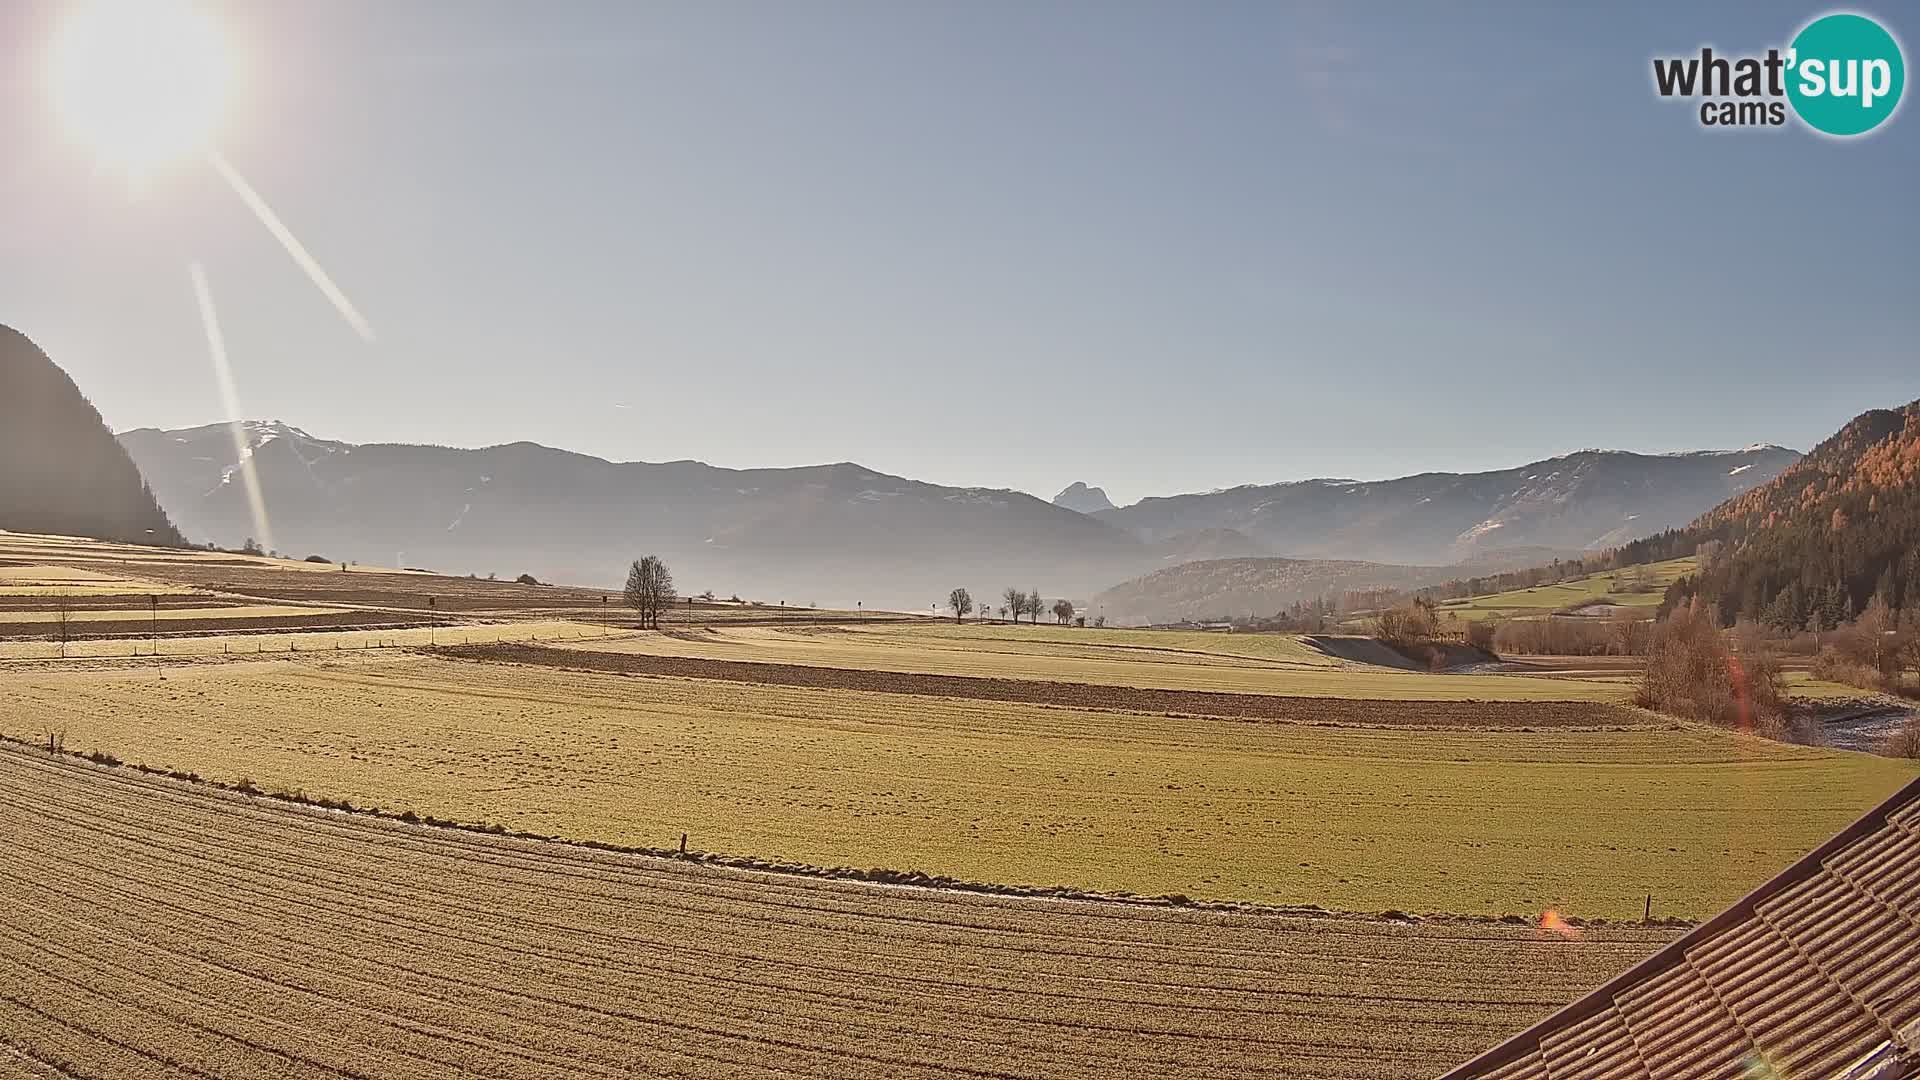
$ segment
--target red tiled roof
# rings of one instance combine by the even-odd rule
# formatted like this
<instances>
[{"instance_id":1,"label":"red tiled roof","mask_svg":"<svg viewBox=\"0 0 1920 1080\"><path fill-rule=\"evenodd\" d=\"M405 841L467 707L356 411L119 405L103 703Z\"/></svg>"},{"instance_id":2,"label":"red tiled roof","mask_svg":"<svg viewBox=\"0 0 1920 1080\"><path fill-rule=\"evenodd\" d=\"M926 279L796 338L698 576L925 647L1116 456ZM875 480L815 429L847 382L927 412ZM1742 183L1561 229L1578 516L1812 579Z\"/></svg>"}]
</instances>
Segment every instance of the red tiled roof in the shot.
<instances>
[{"instance_id":1,"label":"red tiled roof","mask_svg":"<svg viewBox=\"0 0 1920 1080\"><path fill-rule=\"evenodd\" d=\"M1602 987L1493 1049L1443 1075L1440 1080L1661 1080L1665 1078L1903 1080L1920 1076L1920 780L1916 780L1857 822L1728 909Z\"/></svg>"}]
</instances>

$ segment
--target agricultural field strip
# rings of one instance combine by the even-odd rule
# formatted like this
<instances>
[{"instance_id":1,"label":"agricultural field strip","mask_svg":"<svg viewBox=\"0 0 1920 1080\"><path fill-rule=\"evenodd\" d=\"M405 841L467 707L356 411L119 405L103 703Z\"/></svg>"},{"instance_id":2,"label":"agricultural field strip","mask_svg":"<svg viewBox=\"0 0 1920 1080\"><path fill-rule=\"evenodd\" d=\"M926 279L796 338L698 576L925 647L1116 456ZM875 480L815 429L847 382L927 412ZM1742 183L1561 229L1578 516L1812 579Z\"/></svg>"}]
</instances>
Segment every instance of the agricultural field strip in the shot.
<instances>
[{"instance_id":1,"label":"agricultural field strip","mask_svg":"<svg viewBox=\"0 0 1920 1080\"><path fill-rule=\"evenodd\" d=\"M229 606L184 608L172 607L161 609L159 622L163 625L171 621L290 617L354 612L352 608L321 606L297 606L282 604L236 604ZM153 616L143 599L139 605L118 609L74 608L67 616L73 622L135 622L145 625ZM21 610L0 610L0 622L49 624L58 621L59 613L49 610L25 611Z\"/></svg>"},{"instance_id":2,"label":"agricultural field strip","mask_svg":"<svg viewBox=\"0 0 1920 1080\"><path fill-rule=\"evenodd\" d=\"M1110 667L917 663L884 663L892 657L841 657L848 665L828 665L821 656L797 662L699 655L699 650L655 650L648 641L634 648L615 648L586 638L545 642L542 648L502 648L492 657L592 671L628 671L658 675L690 675L696 671L745 683L777 679L798 686L836 682L869 688L927 685L927 692L987 700L1073 701L1101 706L1105 697L1145 711L1197 711L1233 709L1233 715L1275 715L1287 699L1452 702L1441 709L1503 709L1518 716L1516 701L1526 701L1543 715L1567 709L1564 701L1625 701L1629 691L1624 684L1496 675L1436 675L1344 669L1268 669L1224 677L1211 675L1225 669L1174 669L1109 661ZM451 653L486 660L486 654L454 649ZM1622 710L1611 723L1633 723ZM1185 695L1197 703L1183 706Z\"/></svg>"},{"instance_id":3,"label":"agricultural field strip","mask_svg":"<svg viewBox=\"0 0 1920 1080\"><path fill-rule=\"evenodd\" d=\"M1474 682L1477 677L1447 676L1440 678L1340 660L1289 634L1232 635L1168 631L1022 629L1009 638L1007 627L980 628L984 636L953 627L920 626L906 629L855 631L826 636L801 629L777 630L749 638L749 632L671 635L696 648L682 651L654 636L639 635L605 647L699 654L705 646L735 638L745 658L782 659L851 667L881 667L1034 678L1059 670L1062 681L1118 682L1129 685L1142 681L1166 686L1258 691L1300 685L1351 685L1357 696L1369 696L1368 690L1425 686L1450 688L1430 696L1472 696L1473 688L1547 696L1542 688L1504 678ZM934 642L947 654L931 665L924 657ZM1180 649L1151 644L1156 638L1181 643ZM1112 648L1099 643L1110 637L1123 642ZM581 648L603 647L588 640Z\"/></svg>"},{"instance_id":4,"label":"agricultural field strip","mask_svg":"<svg viewBox=\"0 0 1920 1080\"><path fill-rule=\"evenodd\" d=\"M153 671L12 678L12 735L66 728L69 749L105 749L134 761L400 809L633 846L669 846L686 829L699 847L790 863L923 870L970 880L1342 908L1535 914L1551 902L1583 915L1639 915L1641 883L1670 914L1712 912L1907 776L1893 761L1797 748L1695 727L1611 732L1430 730L1413 739L1398 730L1231 722L927 699L905 710L898 696L661 678L638 680L418 659L341 667L245 663ZM1647 821L1671 835L1649 845Z\"/></svg>"},{"instance_id":5,"label":"agricultural field strip","mask_svg":"<svg viewBox=\"0 0 1920 1080\"><path fill-rule=\"evenodd\" d=\"M561 836L661 847L689 831L697 848L788 863L915 869L976 881L1377 911L1537 912L1551 903L1588 916L1639 913L1642 886L1672 915L1713 911L1860 810L1841 791L1867 798L1909 777L1894 761L1803 749L1696 728L1619 731L1404 731L1229 722L932 699L832 690L737 686L704 680L630 679L422 659L338 666L249 662L130 673L78 673L11 680L13 735L67 728L69 746L230 781L250 775L266 786Z\"/></svg>"},{"instance_id":6,"label":"agricultural field strip","mask_svg":"<svg viewBox=\"0 0 1920 1080\"><path fill-rule=\"evenodd\" d=\"M832 909L919 927L992 932L1007 937L1006 943L979 946L1010 951L1023 956L1060 955L1075 963L1088 957L1113 958L1112 953L1090 947L1152 946L1150 941L1077 932L1061 942L1077 947L1061 950L1035 946L1046 934L1016 927L1014 920L977 919L969 924L892 912L888 903L899 893L966 912L979 907L975 894L806 878L755 871L737 873L738 882L686 884L695 874L689 863L561 845L542 844L497 855L469 852L446 866L449 871L478 864L504 869L533 870L595 884L644 876L648 888L696 897L720 895L732 902L776 909L796 908L792 897L806 897L805 911L813 914L825 895L843 907ZM1379 938L1380 920L1329 914L1309 916L1198 912L1194 918L1213 918L1220 927L1264 928L1280 922L1330 937ZM1244 973L1265 945L1188 944L1153 958L1155 964L1191 969L1216 978ZM1116 931L1152 922L1164 908L1071 900L1070 904L1084 920L1108 922ZM210 828L232 827L235 819L267 821L290 810L275 801L236 800L195 819ZM1485 920L1435 923L1459 940L1505 940L1510 932ZM390 838L385 847L400 853L435 854L439 836L410 830ZM309 810L319 828L333 828L358 839L359 820L339 813ZM1002 901L1009 910L1040 912L1057 910L1062 901L1008 896ZM1109 976L1091 977L1070 966L1059 974L1105 983L1128 982ZM1325 951L1328 959L1349 957L1350 945L1340 944ZM771 914L758 920L780 926L803 925ZM1464 1004L1477 1002L1416 997L1395 1000ZM1447 970L1443 963L1412 959L1409 965ZM298 860L324 874L330 872L326 861ZM686 913L713 914L710 905L682 908ZM861 930L863 940L887 935L869 927ZM405 869L393 879L403 885L412 881ZM673 909L670 900L655 898L657 908ZM1402 936L1418 936L1414 928L1401 926ZM1316 955L1311 951L1293 950L1294 957ZM142 783L128 774L121 784ZM1204 963L1194 957L1213 957L1218 961ZM548 884L559 895L567 891Z\"/></svg>"},{"instance_id":7,"label":"agricultural field strip","mask_svg":"<svg viewBox=\"0 0 1920 1080\"><path fill-rule=\"evenodd\" d=\"M1066 638L1046 632L1008 634L996 627L944 627L920 626L908 628L773 628L727 632L746 651L778 644L818 647L830 651L837 645L919 651L935 650L971 655L1048 656L1137 662L1144 659L1213 666L1268 668L1273 667L1339 667L1340 662L1291 638L1284 645L1272 642L1264 655L1256 647L1242 651L1230 646L1251 643L1248 635L1200 635L1163 631L1074 630ZM1164 643L1152 643L1151 637L1164 637Z\"/></svg>"},{"instance_id":8,"label":"agricultural field strip","mask_svg":"<svg viewBox=\"0 0 1920 1080\"><path fill-rule=\"evenodd\" d=\"M1260 750L1284 755L1357 761L1456 761L1487 756L1491 749L1502 762L1649 765L1647 744L1617 737L1627 732L1659 733L1661 767L1816 756L1804 749L1769 741L1736 739L1714 729L1628 711L1589 713L1607 706L1571 706L1565 727L1535 720L1533 731L1498 723L1432 725L1416 743L1392 732L1419 722L1384 720L1378 706L1408 707L1415 717L1429 711L1458 712L1458 702L1371 702L1342 699L1281 699L1297 706L1308 719L1276 718L1269 724L1292 736L1291 743L1262 745ZM888 693L854 687L765 686L767 690L730 690L727 680L659 675L649 681L686 691L695 706L709 699L751 700L758 711L773 717L818 715L824 706L867 730L893 730L906 737L925 730L929 719L973 720L986 733L1000 720L1026 734L1085 741L1108 741L1123 729L1129 743L1179 751L1232 736L1219 725L1241 720L1196 710L1175 714L1123 709L1089 709L1068 703L1022 710L1026 702L993 702L1009 711L981 716L953 695ZM587 681L547 678L545 694L533 689L542 682L522 676L513 665L487 663L471 675L442 660L421 665L388 664L362 669L331 669L325 666L255 670L326 685L363 687L383 693L411 691L428 698L446 696L537 705L590 707L597 713L649 714L654 706L644 698L635 702L629 686L596 672ZM901 712L896 695L919 699L910 712ZM1132 717L1152 715L1151 729L1134 726Z\"/></svg>"},{"instance_id":9,"label":"agricultural field strip","mask_svg":"<svg viewBox=\"0 0 1920 1080\"><path fill-rule=\"evenodd\" d=\"M409 901L408 892L417 888L420 880L432 880L436 882L459 880L463 881L477 873L476 867L463 860L456 860L462 872L455 874L437 874L425 878L419 868L410 869L403 861L392 868L390 879L399 890L391 905L374 905L376 910L370 914L392 916L394 912L409 913L419 910L418 900ZM219 863L217 851L205 856L190 855L164 875L149 875L141 879L158 878L175 882L195 880L190 876L197 866L203 868L210 863ZM876 984L895 987L901 985L902 966L899 957L876 957L873 975ZM246 894L276 897L284 896L299 887L297 876L293 878L270 878L252 881L253 891ZM185 830L194 835L219 836L230 836L251 827L246 821L239 824L229 820L200 821L195 827ZM61 805L84 818L87 813L99 804L99 793L78 792L70 794ZM591 934L597 923L590 919L585 925L547 925L542 927L541 941L553 934L572 935ZM368 869L355 859L348 868L340 858L329 853L329 857L322 861L323 871L341 875L347 872L357 873ZM1043 903L1029 903L1004 906L1007 917L1022 919L1028 917L1022 909L1031 909L1050 915L1062 910ZM942 896L941 908L950 908L956 905L969 909L991 908L1004 907L996 902L968 898L957 900ZM262 823L276 821L275 815L285 816L295 812L276 807L256 809L243 803L239 807L249 817L257 814ZM437 844L445 846L441 837L421 837L396 829L393 834L403 837L410 847L432 848ZM901 902L897 895L905 890L886 890L866 886L850 888L852 892L883 897L886 904L897 904ZM1651 937L1641 937L1631 943L1611 946L1630 956L1657 943L1660 937L1656 934ZM539 872L538 865L549 860L568 861L581 859L583 852L567 851L560 854L534 860L535 869L529 871L537 882L547 877ZM322 913L337 905L350 905L354 903L354 892L347 891L327 896L317 910ZM342 818L325 822L343 833L365 832L367 827L361 822ZM536 846L517 846L508 842L489 840L464 841L499 850L522 850L543 851ZM11 785L6 789L10 798L17 796L29 798L45 790L45 784L30 784L22 791L19 785ZM235 883L230 877L208 882L205 887L216 896L223 895L233 890ZM1507 946L1522 951L1540 948L1539 943L1528 941L1525 934L1517 933L1508 938ZM284 927L289 913L262 910L257 917L272 926ZM670 946L666 951L668 955L686 955L676 950L684 945L686 934L675 935L669 930L663 940ZM475 900L498 901L499 892L482 884L471 887ZM1176 930L1196 920L1203 922L1218 921L1223 917L1198 917L1189 912L1172 919ZM541 897L556 897L564 899L570 904L580 897L571 891L557 893L550 889L533 886ZM609 935L606 943L609 949L621 949L623 956L632 943L628 938L616 934ZM951 971L996 970L1006 962L1004 958L993 961L991 966L955 967L943 964L942 969ZM791 928L781 927L765 942L770 949L791 938ZM170 822L178 808L174 803L179 800L166 798L172 793L162 792L162 812ZM255 849L251 855L272 858L272 854L283 847L268 838L263 849ZM509 918L500 923L501 932L508 934L524 929L524 921ZM432 924L410 926L402 936L411 940L434 929ZM1081 947L1082 952L1088 941L1086 935L1070 932L1059 935L1061 939ZM1083 1051L1072 1055L1070 1061L1065 1063L1068 1070L1084 1067L1089 1059ZM1189 1067L1182 1071L1187 1074L1194 1074L1191 1055L1178 1055L1170 1061ZM702 871L697 874L684 874L687 869L679 864L670 864L673 870L689 877L708 876L715 875L714 871ZM609 856L595 855L592 861L603 864L628 862ZM757 888L767 887L764 876L744 876ZM1181 944L1175 943L1165 946L1182 955L1190 955L1190 950ZM1258 954L1248 954L1237 958L1236 967L1245 966L1249 960L1257 960ZM1008 1019L1023 1025L1032 1022L1028 1016L1017 1015ZM808 959L817 959L819 949L802 950L802 955ZM366 916L347 917L349 926L364 923ZM1154 929L1164 929L1156 924L1174 913L1156 913ZM1484 936L1492 928L1478 927L1474 929L1475 936ZM1077 952L1074 959L1082 972L1086 961ZM1031 943L1018 945L1019 955L1031 951ZM1071 909L1077 911L1089 907L1105 911L1101 905L1080 905ZM807 960L797 958L794 962L796 969L804 970ZM971 930L960 931L963 941L978 932ZM1606 959L1604 967L1623 957L1610 955ZM1019 1055L1022 1060L1032 1057L1032 1048ZM864 1002L854 1013L862 1013L871 1006ZM22 812L16 803L8 802L8 807L15 812ZM651 911L655 905L647 904L633 909ZM950 1008L949 1003L941 1005L940 1015L945 1015ZM942 1033L937 1042L946 1042L950 1037L950 1033ZM485 914L484 910L464 914L462 921L474 914ZM1391 964L1392 971L1404 970L1398 962ZM57 843L48 857L55 857L60 849ZM137 833L138 840L154 839L142 833ZM1236 1067L1235 1074L1246 1075L1247 1070ZM176 831L185 827L179 822L171 825ZM848 886L840 885L832 891L848 890ZM1186 1037L1188 1043L1196 1036L1190 1031ZM995 994L992 1000L1003 1001L1003 995ZM242 889L248 887L248 882L243 879L240 883ZM102 868L102 872L112 875L113 869ZM915 893L915 897L928 895L937 896L942 894L925 894ZM1287 1045L1284 1039L1277 1042L1278 1047ZM1581 945L1582 952L1595 946ZM1254 926L1262 925L1260 920L1251 920ZM814 888L816 883L807 883L807 888ZM1346 1020L1341 1027L1351 1024L1352 1020ZM1423 933L1411 936L1424 937L1429 936ZM986 1073L982 1075L1004 1075L999 1073ZM1136 922L1140 920L1128 918L1127 922ZM153 783L150 781L134 781L138 783ZM912 971L914 967L908 966L905 970ZM808 889L794 889L805 893ZM1430 943L1422 948L1431 949ZM321 815L311 815L323 819ZM861 935L854 940L866 937ZM1477 1034L1471 1037L1484 1037ZM648 876L657 878L658 874ZM202 873L211 872L203 869Z\"/></svg>"},{"instance_id":10,"label":"agricultural field strip","mask_svg":"<svg viewBox=\"0 0 1920 1080\"><path fill-rule=\"evenodd\" d=\"M364 975L337 996L349 996L359 1002L381 999L383 983L416 973L382 961L363 964ZM580 1007L575 1010L584 1014L579 1024L569 1027L567 1035L597 1037L596 1025L612 1020L648 1020L648 1016L625 1009L615 1010ZM754 1024L757 1013L765 1011L754 1002L764 1002L767 989L742 990L732 1013L718 1007L707 1010L749 1026ZM555 1026L549 1013L553 1006L571 1004L547 996L509 992L511 996L533 1011L533 1015L548 1027ZM436 974L427 978L456 985L458 991L467 996L470 1004L493 988L472 980ZM248 955L247 950L230 950L226 956L240 955L255 962L271 959L294 942L283 941L277 946L263 945L267 952ZM807 1009L824 1027L832 1027L825 1019L837 1003L831 1000L808 1001ZM907 1040L917 1034L910 1028L879 1026L891 1040ZM412 995L429 999L440 996L447 988L430 986L406 992ZM549 1048L550 1052L570 1058L580 1054L577 1046L557 1045ZM398 1004L390 1000L379 1005L380 1011L405 1012L407 1005L403 998ZM496 1004L490 1009L496 1028L509 1008ZM568 990L576 994L582 989L578 975L569 975L565 980ZM376 941L371 946L385 955L394 952L392 941ZM341 967L344 961L330 960L314 966L329 972ZM515 1045L527 1045L535 1041L523 1033L515 1033ZM672 1000L663 997L646 1002L654 1006L670 1005ZM636 999L631 991L621 991L621 1000L631 1003ZM858 1010L863 1014L871 1014L871 1006L861 1005ZM458 1018L442 1022L457 1028ZM390 989L384 996L394 998ZM375 1017L379 1013L368 1009Z\"/></svg>"},{"instance_id":11,"label":"agricultural field strip","mask_svg":"<svg viewBox=\"0 0 1920 1080\"><path fill-rule=\"evenodd\" d=\"M1340 667L1333 658L1302 648L1298 655L1269 656L1135 643L1106 643L1100 640L1115 631L1084 630L1085 640L1073 643L1046 636L1025 641L993 633L991 628L968 628L976 632L954 635L932 632L932 628L867 628L857 627L752 627L712 630L695 627L673 628L659 634L622 634L606 642L606 647L644 649L665 655L790 659L802 663L813 657L826 666L851 666L846 661L870 658L904 658L908 662L944 664L967 663L986 671L1053 660L1109 664L1131 670L1144 662L1183 666L1265 670Z\"/></svg>"},{"instance_id":12,"label":"agricultural field strip","mask_svg":"<svg viewBox=\"0 0 1920 1080\"><path fill-rule=\"evenodd\" d=\"M913 1004L926 1000L954 998L942 1001L942 1008L951 1008L980 987L950 982L931 988L927 994L907 994L900 991L900 980L889 980L885 972L862 973L862 980L868 992L849 992L843 988L829 991L817 987L810 989L801 983L730 977L723 974L706 976L694 971L630 964L625 967L628 974L643 974L648 978L675 977L735 985L745 997L740 1000L751 1001L751 995L768 992L805 995L821 1000L808 1006L810 1014L821 1015L843 1008L858 1010L862 1015L873 1016L877 1007L882 1011L902 1003ZM1039 1008L1070 1006L1089 1012L1091 1018L1070 1022L1054 1019L1035 1020L1032 1016L1033 1009L1021 1007L1025 1004L1017 999L1023 994L996 989L991 997L997 1008L991 1011L962 1010L975 1018L968 1026L976 1028L999 1021L1019 1022L1026 1025L1051 1026L1072 1030L1088 1026L1127 1032L1131 1035L1145 1036L1157 1033L1131 1025L1120 1027L1099 1023L1097 1018L1111 1014L1110 1005L1140 1006L1147 1003L1136 1001L1117 1001L1041 1002ZM1180 1025L1175 1030L1160 1030L1157 1034L1191 1034L1211 1030L1217 1034L1233 1034L1236 1029L1232 1023L1208 1022L1203 1014L1199 1023L1192 1023L1195 1006L1183 1006L1177 1010L1170 1010L1162 1023ZM619 942L629 949L639 946L643 952L651 944L672 954L680 944L671 939L655 942L623 938ZM1422 1005L1445 1004L1451 1006L1488 1004L1476 1001L1436 1002L1426 998L1410 999ZM753 956L720 957L722 965L752 963ZM189 910L187 914L193 919L210 919L216 922L227 922L215 913L196 913ZM796 974L822 973L818 965L804 966L796 962L793 966ZM1301 1012L1308 1016L1351 1016L1353 1009L1331 1013ZM285 917L302 919L303 926L311 916L291 910ZM170 909L180 902L167 896L159 901ZM292 938L285 938L276 949L298 944ZM1250 1017L1260 1018L1262 1014L1257 1010L1240 1010ZM215 882L213 887L232 888L233 881ZM552 933L556 928L549 925L538 926L543 933ZM406 903L410 897L398 893L395 902ZM464 912L463 920L473 919L478 912ZM1454 1022L1428 1019L1428 1023L1452 1024ZM956 995L946 992L955 987L963 993ZM881 996L874 996L877 990L892 991ZM910 1034L910 1029L897 1029L897 1033ZM329 911L323 907L318 909L323 916ZM1382 1000L1370 995L1366 1000L1375 1001ZM1244 1030L1247 1021L1239 1024ZM359 925L356 918L351 925ZM465 939L456 939L456 945Z\"/></svg>"},{"instance_id":13,"label":"agricultural field strip","mask_svg":"<svg viewBox=\"0 0 1920 1080\"><path fill-rule=\"evenodd\" d=\"M234 625L229 631L217 620L210 620L211 629L183 632L179 626L169 627L164 617L161 621L161 652L168 661L232 656L237 663L252 655L306 653L351 652L376 649L428 647L437 642L484 643L533 640L543 642L584 636L590 631L580 624L562 620L488 624L464 623L447 626L398 625L389 627L329 626L282 620L255 629ZM15 662L25 668L63 659L117 659L152 656L150 640L143 633L145 619L134 622L126 635L115 637L81 637L66 644L66 656L61 658L58 643L49 640L43 630L35 640L0 641L0 662ZM350 609L356 616L366 609Z\"/></svg>"}]
</instances>

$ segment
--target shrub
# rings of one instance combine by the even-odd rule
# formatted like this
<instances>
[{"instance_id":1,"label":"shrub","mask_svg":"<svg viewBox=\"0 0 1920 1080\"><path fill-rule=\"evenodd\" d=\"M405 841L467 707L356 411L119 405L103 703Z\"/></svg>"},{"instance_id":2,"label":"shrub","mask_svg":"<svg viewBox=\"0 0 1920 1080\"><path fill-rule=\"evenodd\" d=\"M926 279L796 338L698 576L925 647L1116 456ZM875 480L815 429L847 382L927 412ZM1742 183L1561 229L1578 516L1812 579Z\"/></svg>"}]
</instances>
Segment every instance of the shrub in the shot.
<instances>
[{"instance_id":1,"label":"shrub","mask_svg":"<svg viewBox=\"0 0 1920 1080\"><path fill-rule=\"evenodd\" d=\"M1488 619L1466 623L1466 640L1471 646L1491 652L1495 650L1496 638L1500 623L1495 620Z\"/></svg>"},{"instance_id":2,"label":"shrub","mask_svg":"<svg viewBox=\"0 0 1920 1080\"><path fill-rule=\"evenodd\" d=\"M1438 622L1432 604L1416 602L1382 610L1372 619L1372 636L1383 642L1398 645L1409 645L1432 641L1437 636Z\"/></svg>"},{"instance_id":3,"label":"shrub","mask_svg":"<svg viewBox=\"0 0 1920 1080\"><path fill-rule=\"evenodd\" d=\"M1642 706L1689 719L1764 733L1783 734L1789 715L1781 667L1755 631L1741 634L1740 649L1731 648L1713 613L1696 602L1678 608L1652 629L1647 662L1634 700Z\"/></svg>"},{"instance_id":4,"label":"shrub","mask_svg":"<svg viewBox=\"0 0 1920 1080\"><path fill-rule=\"evenodd\" d=\"M1882 752L1889 756L1912 759L1920 759L1920 714L1908 718L1903 725L1888 738Z\"/></svg>"},{"instance_id":5,"label":"shrub","mask_svg":"<svg viewBox=\"0 0 1920 1080\"><path fill-rule=\"evenodd\" d=\"M317 554L311 554L302 561L309 563L322 564L330 564L334 561L328 557Z\"/></svg>"},{"instance_id":6,"label":"shrub","mask_svg":"<svg viewBox=\"0 0 1920 1080\"><path fill-rule=\"evenodd\" d=\"M515 582L523 585L538 586L544 584L532 575L527 573L523 573L515 579Z\"/></svg>"},{"instance_id":7,"label":"shrub","mask_svg":"<svg viewBox=\"0 0 1920 1080\"><path fill-rule=\"evenodd\" d=\"M1834 645L1826 645L1814 658L1809 667L1809 671L1815 678L1846 685L1875 690L1887 688L1888 681L1884 675L1873 667L1850 656Z\"/></svg>"},{"instance_id":8,"label":"shrub","mask_svg":"<svg viewBox=\"0 0 1920 1080\"><path fill-rule=\"evenodd\" d=\"M1550 616L1507 620L1494 629L1494 650L1503 653L1582 656L1617 655L1645 655L1651 637L1653 622L1628 609L1612 617L1576 616Z\"/></svg>"}]
</instances>

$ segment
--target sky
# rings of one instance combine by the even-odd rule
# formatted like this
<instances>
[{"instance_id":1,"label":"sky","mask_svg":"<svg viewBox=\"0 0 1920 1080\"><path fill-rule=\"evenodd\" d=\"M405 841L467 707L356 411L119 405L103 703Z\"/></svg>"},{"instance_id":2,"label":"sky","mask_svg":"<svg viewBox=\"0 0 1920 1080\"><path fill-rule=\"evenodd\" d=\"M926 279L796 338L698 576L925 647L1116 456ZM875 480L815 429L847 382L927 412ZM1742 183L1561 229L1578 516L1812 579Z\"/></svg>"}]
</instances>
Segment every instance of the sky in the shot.
<instances>
[{"instance_id":1,"label":"sky","mask_svg":"<svg viewBox=\"0 0 1920 1080\"><path fill-rule=\"evenodd\" d=\"M65 131L39 71L65 7L28 0L0 6L0 317L31 336L72 375L116 430L225 420L188 266L203 265L246 417L281 419L325 438L480 446L525 439L618 460L695 459L737 467L848 461L928 481L1052 493L1075 479L1104 486L1116 501L1245 483L1505 467L1590 446L1660 451L1773 442L1805 449L1859 411L1920 398L1920 120L1911 104L1867 139L1830 141L1803 129L1706 131L1689 104L1655 97L1651 57L1779 46L1823 7L1766 3L1665 5L1014 2L520 3L489 0L210 5L241 66L217 145L364 314L376 337L362 341L201 156L132 185ZM1892 6L1881 13L1913 57L1920 15Z\"/></svg>"}]
</instances>

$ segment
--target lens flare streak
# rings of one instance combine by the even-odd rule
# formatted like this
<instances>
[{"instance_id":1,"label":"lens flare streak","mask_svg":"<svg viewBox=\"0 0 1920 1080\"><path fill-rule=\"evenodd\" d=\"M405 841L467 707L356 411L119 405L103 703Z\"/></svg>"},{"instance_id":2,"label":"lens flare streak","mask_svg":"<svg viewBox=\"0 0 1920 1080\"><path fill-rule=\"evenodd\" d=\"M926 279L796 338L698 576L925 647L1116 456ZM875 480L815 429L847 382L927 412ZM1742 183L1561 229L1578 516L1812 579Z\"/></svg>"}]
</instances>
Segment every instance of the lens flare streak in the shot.
<instances>
[{"instance_id":1,"label":"lens flare streak","mask_svg":"<svg viewBox=\"0 0 1920 1080\"><path fill-rule=\"evenodd\" d=\"M266 228L282 245L295 262L308 276L362 339L372 342L375 335L370 325L317 261L258 193L241 175L235 167L216 151L208 155L210 163Z\"/></svg>"},{"instance_id":2,"label":"lens flare streak","mask_svg":"<svg viewBox=\"0 0 1920 1080\"><path fill-rule=\"evenodd\" d=\"M207 334L213 368L227 414L236 454L237 467L240 472L258 539L262 547L271 550L273 546L269 519L244 426L236 387L206 274L201 264L194 262L189 267L202 320Z\"/></svg>"},{"instance_id":3,"label":"lens flare streak","mask_svg":"<svg viewBox=\"0 0 1920 1080\"><path fill-rule=\"evenodd\" d=\"M1577 938L1580 934L1580 929L1566 920L1556 909L1549 908L1543 914L1539 924L1541 930L1555 933L1568 938Z\"/></svg>"}]
</instances>

